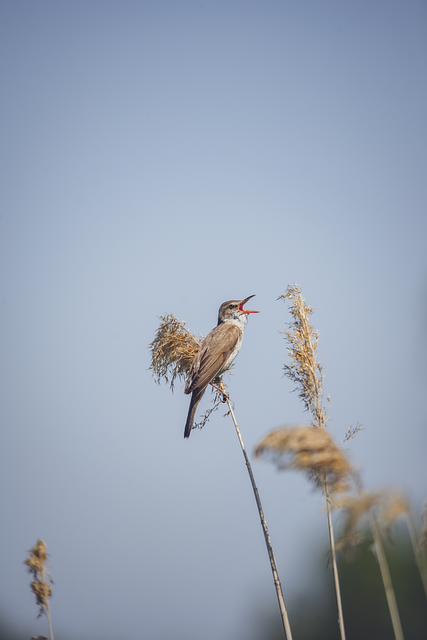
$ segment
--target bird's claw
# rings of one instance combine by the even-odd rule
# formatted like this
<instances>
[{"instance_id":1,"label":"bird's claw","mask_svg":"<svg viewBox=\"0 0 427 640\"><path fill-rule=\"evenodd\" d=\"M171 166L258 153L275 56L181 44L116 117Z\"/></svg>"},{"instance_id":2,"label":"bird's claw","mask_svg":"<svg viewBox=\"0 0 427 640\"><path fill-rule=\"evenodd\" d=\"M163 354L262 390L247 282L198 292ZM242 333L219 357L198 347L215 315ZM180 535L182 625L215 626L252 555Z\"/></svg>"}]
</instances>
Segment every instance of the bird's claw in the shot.
<instances>
[{"instance_id":1,"label":"bird's claw","mask_svg":"<svg viewBox=\"0 0 427 640\"><path fill-rule=\"evenodd\" d=\"M229 400L229 396L227 392L226 392L222 382L220 381L217 385L212 382L210 383L213 388L217 390L221 395L222 393L222 398L219 402L225 403Z\"/></svg>"}]
</instances>

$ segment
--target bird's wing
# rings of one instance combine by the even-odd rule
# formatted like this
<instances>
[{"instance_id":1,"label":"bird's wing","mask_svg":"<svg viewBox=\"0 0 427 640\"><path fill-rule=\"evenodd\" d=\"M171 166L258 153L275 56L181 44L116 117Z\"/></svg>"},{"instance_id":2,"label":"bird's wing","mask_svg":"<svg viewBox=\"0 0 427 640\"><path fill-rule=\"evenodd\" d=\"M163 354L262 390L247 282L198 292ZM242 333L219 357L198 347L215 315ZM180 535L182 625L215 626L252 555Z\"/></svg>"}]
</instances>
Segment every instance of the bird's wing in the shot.
<instances>
[{"instance_id":1,"label":"bird's wing","mask_svg":"<svg viewBox=\"0 0 427 640\"><path fill-rule=\"evenodd\" d=\"M205 340L195 358L192 365L185 389L185 393L188 394L196 390L204 389L218 374L235 347L238 341L241 331L237 326L231 325L220 325L212 330Z\"/></svg>"}]
</instances>

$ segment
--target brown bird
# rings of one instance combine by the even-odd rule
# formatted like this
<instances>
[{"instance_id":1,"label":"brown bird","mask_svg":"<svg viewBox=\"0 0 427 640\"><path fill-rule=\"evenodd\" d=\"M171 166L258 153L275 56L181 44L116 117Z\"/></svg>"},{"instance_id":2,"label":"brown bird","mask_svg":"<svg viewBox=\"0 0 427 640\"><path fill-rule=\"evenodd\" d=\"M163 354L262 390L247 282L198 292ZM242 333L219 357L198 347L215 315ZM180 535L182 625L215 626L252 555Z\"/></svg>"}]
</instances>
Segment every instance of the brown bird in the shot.
<instances>
[{"instance_id":1,"label":"brown bird","mask_svg":"<svg viewBox=\"0 0 427 640\"><path fill-rule=\"evenodd\" d=\"M241 300L231 300L223 303L220 307L218 315L218 324L208 335L202 344L193 361L184 392L192 395L183 437L188 438L191 432L197 407L208 385L228 370L240 350L249 313L258 313L258 311L243 310L243 306L253 295Z\"/></svg>"}]
</instances>

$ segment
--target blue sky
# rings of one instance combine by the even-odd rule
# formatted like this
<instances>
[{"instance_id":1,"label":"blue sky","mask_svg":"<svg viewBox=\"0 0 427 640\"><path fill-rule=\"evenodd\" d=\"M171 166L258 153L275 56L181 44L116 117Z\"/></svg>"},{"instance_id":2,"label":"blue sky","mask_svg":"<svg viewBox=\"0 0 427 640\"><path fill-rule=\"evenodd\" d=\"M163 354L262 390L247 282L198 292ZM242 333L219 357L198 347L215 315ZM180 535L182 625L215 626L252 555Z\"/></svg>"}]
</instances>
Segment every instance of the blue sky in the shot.
<instances>
[{"instance_id":1,"label":"blue sky","mask_svg":"<svg viewBox=\"0 0 427 640\"><path fill-rule=\"evenodd\" d=\"M16 0L0 4L1 87L0 310L2 448L0 454L2 530L0 597L4 616L34 635L47 631L36 615L22 561L39 536L47 543L55 582L52 616L57 636L108 640L118 636L239 639L249 634L254 609L274 606L275 595L255 505L232 423L217 412L204 430L182 440L188 400L179 385L174 393L152 382L148 352L160 315L171 312L204 336L214 325L222 301L256 294L252 307L262 312L251 317L229 387L248 452L270 428L307 420L290 382L281 376L287 348L280 331L289 319L286 305L276 300L293 281L300 284L321 334L320 357L324 364L325 390L331 397L329 429L341 441L347 426L362 423L366 429L349 444L349 455L360 468L367 488L403 487L419 511L426 496L426 381L427 272L426 7L421 1L335 2L22 2ZM263 462L254 465L292 622L292 603L310 578L313 558L308 551L328 543L321 498L298 474L280 474Z\"/></svg>"}]
</instances>

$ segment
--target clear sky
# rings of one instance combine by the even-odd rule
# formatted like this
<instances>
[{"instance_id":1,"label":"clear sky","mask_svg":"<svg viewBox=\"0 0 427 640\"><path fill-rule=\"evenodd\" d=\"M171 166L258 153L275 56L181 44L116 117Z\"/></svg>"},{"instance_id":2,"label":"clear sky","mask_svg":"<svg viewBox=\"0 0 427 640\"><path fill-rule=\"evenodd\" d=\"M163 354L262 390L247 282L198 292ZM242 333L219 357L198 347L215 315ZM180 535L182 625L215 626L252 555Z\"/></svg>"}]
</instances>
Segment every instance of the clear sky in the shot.
<instances>
[{"instance_id":1,"label":"clear sky","mask_svg":"<svg viewBox=\"0 0 427 640\"><path fill-rule=\"evenodd\" d=\"M427 276L427 6L422 0L300 1L111 1L65 2L5 0L0 4L1 133L0 246L0 418L1 606L4 617L29 633L46 633L45 620L38 621L23 562L26 552L40 536L47 544L55 583L51 617L58 638L111 640L116 637L188 640L238 640L249 635L256 610L275 606L275 594L255 504L232 422L218 411L205 428L184 442L183 429L189 400L179 385L174 393L153 383L147 352L161 314L172 312L204 336L215 324L220 303L256 294L250 306L262 312L251 317L229 387L248 452L272 428L308 418L282 371L287 346L279 332L290 318L285 303L276 300L293 281L300 284L321 334L320 357L324 364L325 390L331 397L329 430L339 442L348 426L363 423L365 428L348 447L368 489L392 486L403 488L419 510L427 494L426 438ZM311 576L312 550L328 543L322 501L303 477L256 462L254 466L292 622L292 603ZM206 395L199 409L206 410L211 399Z\"/></svg>"}]
</instances>

